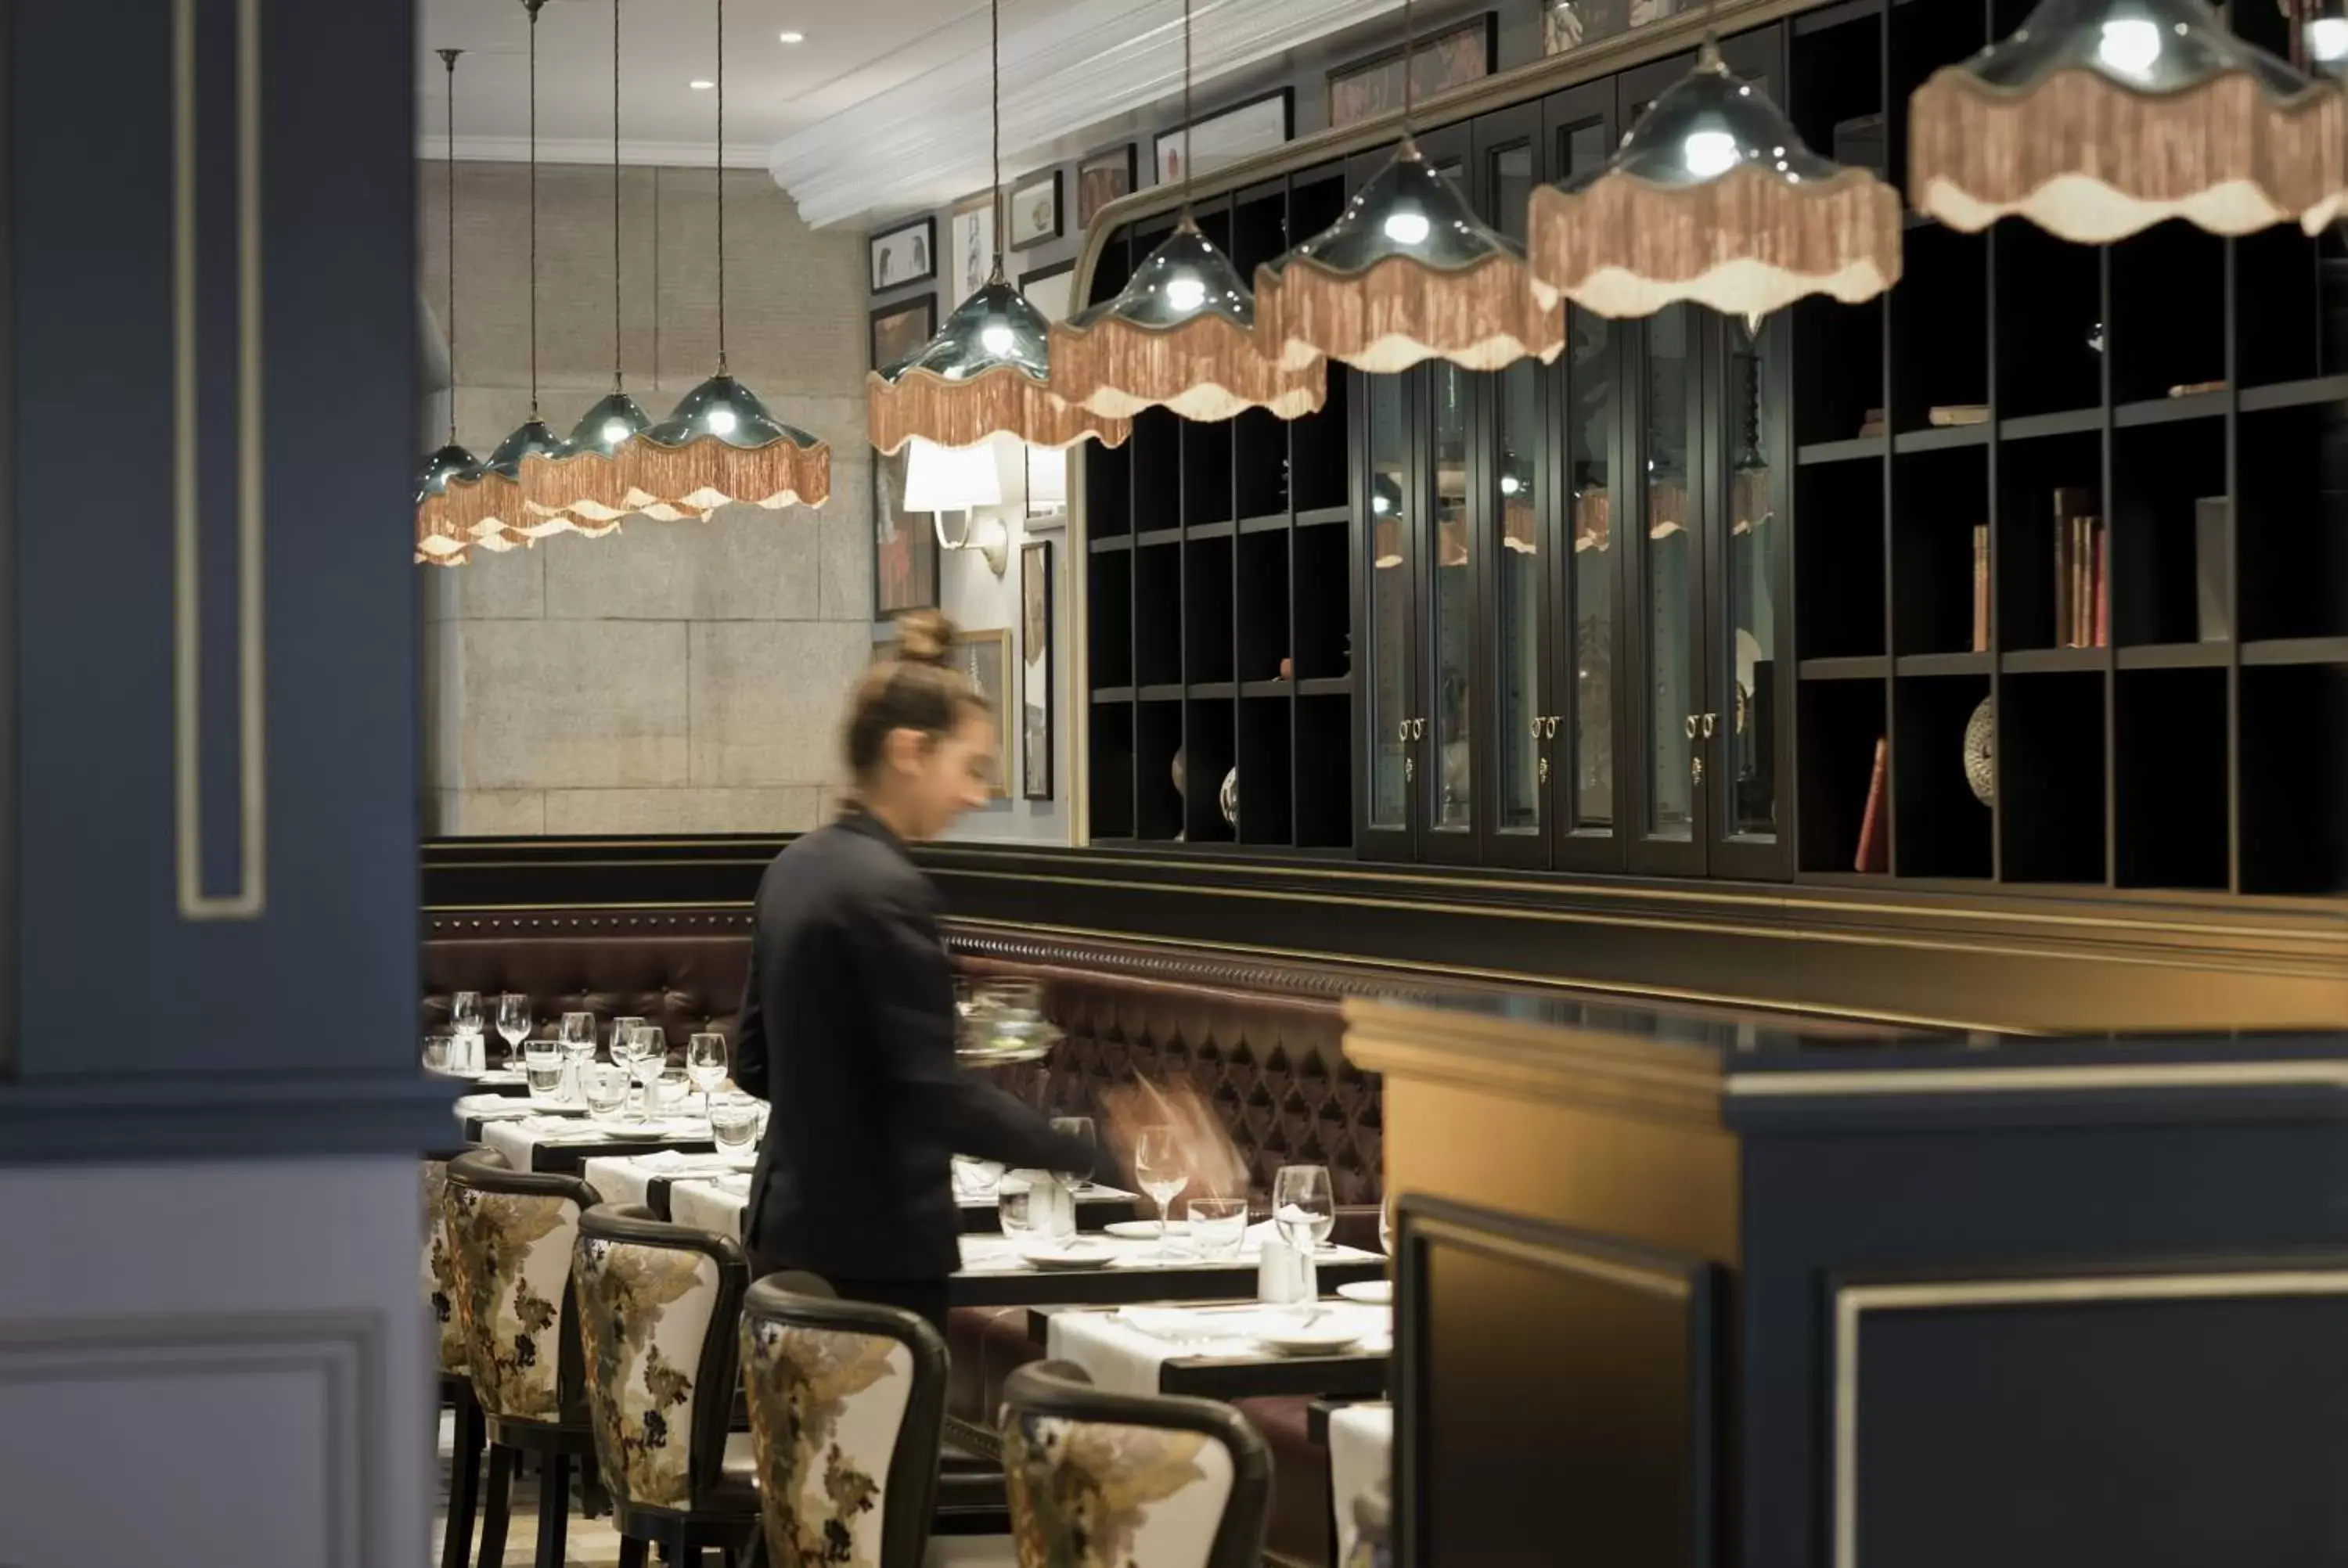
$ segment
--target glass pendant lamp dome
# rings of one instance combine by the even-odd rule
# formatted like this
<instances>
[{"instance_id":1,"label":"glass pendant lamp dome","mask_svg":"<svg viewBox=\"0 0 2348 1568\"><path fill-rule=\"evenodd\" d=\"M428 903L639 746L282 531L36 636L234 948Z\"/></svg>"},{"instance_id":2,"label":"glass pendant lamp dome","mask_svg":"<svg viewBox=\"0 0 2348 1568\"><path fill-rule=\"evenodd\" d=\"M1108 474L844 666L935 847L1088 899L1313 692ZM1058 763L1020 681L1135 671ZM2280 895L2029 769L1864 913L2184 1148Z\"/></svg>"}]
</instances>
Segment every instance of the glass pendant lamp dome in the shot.
<instances>
[{"instance_id":1,"label":"glass pendant lamp dome","mask_svg":"<svg viewBox=\"0 0 2348 1568\"><path fill-rule=\"evenodd\" d=\"M994 227L995 251L989 280L952 312L932 339L904 359L872 371L867 377L868 436L881 454L892 455L916 436L950 450L1004 437L1047 448L1065 448L1087 438L1119 446L1130 434L1130 421L1099 415L1064 399L1050 385L1051 337L1044 317L1004 280L1003 265L1004 226L999 210ZM999 27L1000 0L991 5L995 114L993 198L1001 201Z\"/></svg>"},{"instance_id":2,"label":"glass pendant lamp dome","mask_svg":"<svg viewBox=\"0 0 2348 1568\"><path fill-rule=\"evenodd\" d=\"M1657 97L1604 167L1565 183L1536 189L1529 205L1529 256L1539 285L1601 315L1635 318L1687 300L1753 321L1811 293L1855 303L1884 292L1901 274L1901 209L1898 193L1867 169L1840 166L1812 152L1764 91L1730 72L1715 40L1707 35L1694 69Z\"/></svg>"},{"instance_id":3,"label":"glass pendant lamp dome","mask_svg":"<svg viewBox=\"0 0 2348 1568\"><path fill-rule=\"evenodd\" d=\"M1189 420L1224 420L1250 408L1264 408L1284 420L1319 410L1326 401L1325 362L1317 357L1293 368L1262 347L1255 333L1255 301L1236 270L1195 224L1187 198L1193 165L1189 149L1191 16L1189 0L1184 0L1184 205L1175 231L1142 261L1120 294L1051 326L1052 390L1061 398L1101 415L1126 417L1161 405Z\"/></svg>"},{"instance_id":4,"label":"glass pendant lamp dome","mask_svg":"<svg viewBox=\"0 0 2348 1568\"><path fill-rule=\"evenodd\" d=\"M1552 362L1564 345L1562 313L1553 296L1542 299L1527 270L1522 247L1478 219L1452 180L1427 162L1409 133L1413 83L1411 5L1405 0L1404 132L1400 147L1328 229L1257 270L1255 287L1258 338L1289 368L1299 368L1323 355L1371 373L1395 373L1431 358L1475 370L1498 370L1527 355Z\"/></svg>"},{"instance_id":5,"label":"glass pendant lamp dome","mask_svg":"<svg viewBox=\"0 0 2348 1568\"><path fill-rule=\"evenodd\" d=\"M625 446L619 464L634 488L647 497L705 513L729 503L747 504L772 510L797 504L820 507L829 497L830 468L829 446L814 436L775 419L757 396L731 374L726 363L724 133L725 89L725 0L716 0L716 142L720 150L717 172L717 361L715 374L686 393L667 419L644 430Z\"/></svg>"},{"instance_id":6,"label":"glass pendant lamp dome","mask_svg":"<svg viewBox=\"0 0 2348 1568\"><path fill-rule=\"evenodd\" d=\"M2314 80L2235 34L2200 0L2043 0L2014 33L1967 61L1940 68L1910 98L1910 187L1920 209L1962 231L1980 231L2005 215L2022 215L2066 241L2105 244L2173 217L2217 234L2239 235L2292 220L2312 236L2340 216L2348 182L2348 118L2336 83Z\"/></svg>"}]
</instances>

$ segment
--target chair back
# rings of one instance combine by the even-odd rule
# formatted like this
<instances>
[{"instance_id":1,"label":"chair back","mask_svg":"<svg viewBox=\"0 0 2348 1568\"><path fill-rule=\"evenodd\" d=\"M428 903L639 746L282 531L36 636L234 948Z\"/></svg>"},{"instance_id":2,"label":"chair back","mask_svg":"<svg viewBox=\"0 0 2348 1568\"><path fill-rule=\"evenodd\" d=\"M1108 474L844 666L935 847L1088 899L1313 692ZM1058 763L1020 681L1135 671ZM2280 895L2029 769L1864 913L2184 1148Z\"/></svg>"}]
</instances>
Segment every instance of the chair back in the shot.
<instances>
[{"instance_id":1,"label":"chair back","mask_svg":"<svg viewBox=\"0 0 2348 1568\"><path fill-rule=\"evenodd\" d=\"M925 1552L936 1488L947 1373L947 1347L930 1322L898 1307L836 1299L825 1283L809 1275L782 1273L750 1285L742 1313L741 1352L768 1560L779 1563L849 1562L869 1568L919 1568Z\"/></svg>"},{"instance_id":2,"label":"chair back","mask_svg":"<svg viewBox=\"0 0 2348 1568\"><path fill-rule=\"evenodd\" d=\"M447 1223L445 1197L448 1163L463 1151L427 1153L421 1163L423 1231L421 1289L436 1331L438 1370L444 1375L469 1379L470 1366L458 1301L458 1291Z\"/></svg>"},{"instance_id":3,"label":"chair back","mask_svg":"<svg viewBox=\"0 0 2348 1568\"><path fill-rule=\"evenodd\" d=\"M740 1245L731 1237L655 1219L641 1205L592 1207L581 1214L572 1266L590 1420L602 1481L626 1507L688 1511L705 1506L720 1480L739 1352L736 1327L748 1272Z\"/></svg>"},{"instance_id":4,"label":"chair back","mask_svg":"<svg viewBox=\"0 0 2348 1568\"><path fill-rule=\"evenodd\" d=\"M1081 1368L1050 1360L1019 1368L1005 1382L1002 1450L1014 1532L1027 1557L1062 1568L1256 1568L1262 1560L1270 1496L1270 1458L1263 1439L1231 1407L1204 1399L1117 1395L1094 1388Z\"/></svg>"},{"instance_id":5,"label":"chair back","mask_svg":"<svg viewBox=\"0 0 2348 1568\"><path fill-rule=\"evenodd\" d=\"M599 1202L593 1189L573 1176L515 1171L491 1152L474 1150L448 1165L445 1204L469 1369L477 1398L487 1414L497 1419L572 1427L584 1423L583 1380L570 1264L581 1214Z\"/></svg>"}]
</instances>

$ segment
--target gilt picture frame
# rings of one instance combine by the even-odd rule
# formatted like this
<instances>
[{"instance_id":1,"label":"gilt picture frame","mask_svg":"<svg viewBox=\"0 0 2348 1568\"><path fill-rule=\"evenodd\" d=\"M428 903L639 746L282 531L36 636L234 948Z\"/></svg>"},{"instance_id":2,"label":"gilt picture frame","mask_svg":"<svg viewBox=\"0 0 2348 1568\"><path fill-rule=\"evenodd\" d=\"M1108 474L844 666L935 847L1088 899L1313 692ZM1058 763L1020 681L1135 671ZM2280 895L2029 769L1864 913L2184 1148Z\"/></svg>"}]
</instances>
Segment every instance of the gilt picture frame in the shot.
<instances>
[{"instance_id":1,"label":"gilt picture frame","mask_svg":"<svg viewBox=\"0 0 2348 1568\"><path fill-rule=\"evenodd\" d=\"M1021 662L1017 674L1020 701L1020 739L1023 798L1032 801L1049 801L1055 796L1054 761L1053 646L1054 610L1053 554L1050 540L1031 540L1023 545L1020 551Z\"/></svg>"}]
</instances>

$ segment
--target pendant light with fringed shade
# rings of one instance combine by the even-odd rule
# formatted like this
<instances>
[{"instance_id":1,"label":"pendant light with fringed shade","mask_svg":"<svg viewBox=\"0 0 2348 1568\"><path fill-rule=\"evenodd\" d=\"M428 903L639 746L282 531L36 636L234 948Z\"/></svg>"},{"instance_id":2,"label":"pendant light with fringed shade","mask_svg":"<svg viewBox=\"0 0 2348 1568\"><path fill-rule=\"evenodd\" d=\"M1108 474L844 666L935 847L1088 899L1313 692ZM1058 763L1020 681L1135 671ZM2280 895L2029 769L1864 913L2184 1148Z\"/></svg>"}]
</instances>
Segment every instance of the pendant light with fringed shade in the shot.
<instances>
[{"instance_id":1,"label":"pendant light with fringed shade","mask_svg":"<svg viewBox=\"0 0 2348 1568\"><path fill-rule=\"evenodd\" d=\"M1255 289L1257 333L1266 350L1294 369L1325 356L1370 373L1395 373L1434 357L1473 370L1498 370L1527 355L1551 362L1564 346L1562 311L1552 297L1542 299L1526 268L1521 246L1478 219L1452 181L1426 162L1409 133L1413 90L1412 6L1405 0L1403 144L1327 230L1257 270Z\"/></svg>"},{"instance_id":2,"label":"pendant light with fringed shade","mask_svg":"<svg viewBox=\"0 0 2348 1568\"><path fill-rule=\"evenodd\" d=\"M819 507L829 499L830 456L827 443L774 418L757 396L728 373L726 350L724 110L725 107L725 0L716 0L717 277L717 361L715 374L687 393L666 421L647 429L624 446L618 462L634 488L682 507L705 511L734 502L776 510L796 503Z\"/></svg>"},{"instance_id":3,"label":"pendant light with fringed shade","mask_svg":"<svg viewBox=\"0 0 2348 1568\"><path fill-rule=\"evenodd\" d=\"M2005 215L2022 215L2066 241L2106 244L2173 217L2221 235L2240 235L2291 220L2313 236L2340 215L2348 181L2348 117L2336 84L2315 81L2236 35L2199 0L2043 0L2015 33L1967 61L1938 69L1910 98L1910 188L1920 209L1964 231L1980 231Z\"/></svg>"},{"instance_id":4,"label":"pendant light with fringed shade","mask_svg":"<svg viewBox=\"0 0 2348 1568\"><path fill-rule=\"evenodd\" d=\"M1293 368L1262 348L1256 336L1254 298L1228 259L1199 230L1190 209L1191 19L1189 0L1184 0L1183 206L1175 231L1144 260L1120 294L1050 327L1051 384L1055 395L1101 415L1128 416L1162 405L1187 419L1215 422L1257 407L1290 420L1318 410L1326 403L1325 362L1318 358Z\"/></svg>"},{"instance_id":5,"label":"pendant light with fringed shade","mask_svg":"<svg viewBox=\"0 0 2348 1568\"><path fill-rule=\"evenodd\" d=\"M1684 300L1755 321L1807 295L1821 292L1849 304L1880 295L1900 276L1902 217L1899 194L1868 169L1838 165L1812 152L1764 91L1731 73L1708 32L1693 70L1655 99L1606 164L1586 177L1535 190L1529 205L1529 256L1540 284L1602 316L1643 317Z\"/></svg>"},{"instance_id":6,"label":"pendant light with fringed shade","mask_svg":"<svg viewBox=\"0 0 2348 1568\"><path fill-rule=\"evenodd\" d=\"M455 237L454 72L461 48L438 49L447 75L447 122L450 150L447 164L447 237L448 302L443 325L449 366L448 442L424 460L415 498L418 509L415 557L418 563L459 564L467 558L470 538L445 518L445 505L435 505L451 482L477 483L481 474L480 461L458 440L456 358L457 338L457 270ZM427 507L434 516L427 523Z\"/></svg>"},{"instance_id":7,"label":"pendant light with fringed shade","mask_svg":"<svg viewBox=\"0 0 2348 1568\"><path fill-rule=\"evenodd\" d=\"M992 272L987 282L953 310L932 339L908 357L870 373L867 379L869 438L881 454L894 454L916 436L945 448L966 447L1000 437L1060 449L1089 438L1118 446L1130 436L1130 420L1105 416L1063 400L1051 387L1051 337L1044 318L1005 282L1004 274L1000 132L1000 0L993 0L994 181L989 197L996 205Z\"/></svg>"}]
</instances>

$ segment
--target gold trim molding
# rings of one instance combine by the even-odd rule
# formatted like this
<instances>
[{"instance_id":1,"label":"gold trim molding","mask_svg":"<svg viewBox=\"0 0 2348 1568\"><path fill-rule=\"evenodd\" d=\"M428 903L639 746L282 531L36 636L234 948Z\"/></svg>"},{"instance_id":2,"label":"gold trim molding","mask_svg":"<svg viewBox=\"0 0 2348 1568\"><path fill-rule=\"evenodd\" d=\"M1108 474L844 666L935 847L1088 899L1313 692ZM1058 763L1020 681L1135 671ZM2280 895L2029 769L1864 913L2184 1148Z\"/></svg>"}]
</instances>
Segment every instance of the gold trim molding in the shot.
<instances>
[{"instance_id":1,"label":"gold trim molding","mask_svg":"<svg viewBox=\"0 0 2348 1568\"><path fill-rule=\"evenodd\" d=\"M260 0L236 0L236 179L237 292L236 492L238 715L241 866L236 893L214 896L204 891L201 782L201 604L200 579L199 323L197 318L199 197L196 0L174 0L172 15L174 71L173 489L174 524L174 778L178 908L186 921L259 919L265 907L265 757L263 574L263 495Z\"/></svg>"},{"instance_id":2,"label":"gold trim molding","mask_svg":"<svg viewBox=\"0 0 2348 1568\"><path fill-rule=\"evenodd\" d=\"M1345 1055L1360 1069L1395 1078L1445 1082L1511 1096L1528 1096L1718 1125L1725 1075L1716 1050L1592 1029L1558 1026L1391 1001L1349 999L1344 1004Z\"/></svg>"},{"instance_id":3,"label":"gold trim molding","mask_svg":"<svg viewBox=\"0 0 2348 1568\"><path fill-rule=\"evenodd\" d=\"M2348 1268L2220 1271L2174 1271L2156 1274L1934 1281L1839 1287L1835 1291L1832 1402L1832 1491L1833 1568L1858 1568L1859 1339L1864 1315L1871 1311L2323 1296L2348 1296Z\"/></svg>"}]
</instances>

